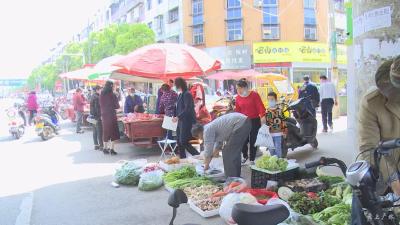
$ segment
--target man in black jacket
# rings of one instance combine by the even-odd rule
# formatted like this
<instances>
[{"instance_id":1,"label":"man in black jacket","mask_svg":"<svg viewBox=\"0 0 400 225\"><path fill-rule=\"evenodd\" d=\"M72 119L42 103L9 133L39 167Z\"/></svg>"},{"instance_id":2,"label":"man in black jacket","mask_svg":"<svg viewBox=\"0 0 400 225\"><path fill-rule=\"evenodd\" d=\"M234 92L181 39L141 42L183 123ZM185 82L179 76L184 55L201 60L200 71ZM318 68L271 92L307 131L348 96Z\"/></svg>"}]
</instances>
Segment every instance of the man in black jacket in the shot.
<instances>
[{"instance_id":1,"label":"man in black jacket","mask_svg":"<svg viewBox=\"0 0 400 225\"><path fill-rule=\"evenodd\" d=\"M315 84L313 84L310 80L310 79L309 75L306 75L303 77L304 83L300 90L299 97L300 98L302 98L309 97L311 105L307 106L314 116L315 118L316 116L316 108L320 107L319 106L320 100L320 95L318 89Z\"/></svg>"},{"instance_id":2,"label":"man in black jacket","mask_svg":"<svg viewBox=\"0 0 400 225\"><path fill-rule=\"evenodd\" d=\"M101 87L97 85L93 89L94 92L91 97L90 106L90 115L94 117L95 120L96 118L96 124L93 124L93 132L94 150L103 150L103 140L102 135L103 137L103 131L101 119L101 113L100 109L99 96L101 91Z\"/></svg>"}]
</instances>

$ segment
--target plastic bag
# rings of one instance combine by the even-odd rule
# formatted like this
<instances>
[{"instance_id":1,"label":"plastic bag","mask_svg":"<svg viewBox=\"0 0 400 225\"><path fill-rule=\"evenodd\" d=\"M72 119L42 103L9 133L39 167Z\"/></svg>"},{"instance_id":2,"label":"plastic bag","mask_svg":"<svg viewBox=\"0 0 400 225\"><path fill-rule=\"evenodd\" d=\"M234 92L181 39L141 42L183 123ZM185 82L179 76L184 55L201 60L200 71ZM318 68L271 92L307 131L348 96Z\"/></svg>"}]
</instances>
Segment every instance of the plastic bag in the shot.
<instances>
[{"instance_id":1,"label":"plastic bag","mask_svg":"<svg viewBox=\"0 0 400 225\"><path fill-rule=\"evenodd\" d=\"M251 194L252 195L257 198L258 203L262 204L263 205L267 204L271 200L279 198L277 194L277 193L269 191L265 189L248 189L246 192Z\"/></svg>"},{"instance_id":2,"label":"plastic bag","mask_svg":"<svg viewBox=\"0 0 400 225\"><path fill-rule=\"evenodd\" d=\"M142 166L138 163L134 161L129 161L124 163L121 167L117 169L114 175L114 177L115 181L119 184L128 185L137 185L139 181L142 168Z\"/></svg>"},{"instance_id":3,"label":"plastic bag","mask_svg":"<svg viewBox=\"0 0 400 225\"><path fill-rule=\"evenodd\" d=\"M227 224L236 224L236 223L232 218L232 210L234 205L238 203L242 203L249 204L259 205L256 198L250 194L248 193L231 193L224 197L221 204L219 211L219 215L224 219Z\"/></svg>"},{"instance_id":4,"label":"plastic bag","mask_svg":"<svg viewBox=\"0 0 400 225\"><path fill-rule=\"evenodd\" d=\"M264 124L264 125L261 126L258 132L257 138L256 141L255 146L271 148L275 148L274 145L274 143L271 135L269 131L269 126L268 126Z\"/></svg>"},{"instance_id":5,"label":"plastic bag","mask_svg":"<svg viewBox=\"0 0 400 225\"><path fill-rule=\"evenodd\" d=\"M163 178L164 172L160 170L155 170L155 171L144 173L140 176L139 184L138 186L139 190L144 191L150 191L155 190L162 186L163 184Z\"/></svg>"}]
</instances>

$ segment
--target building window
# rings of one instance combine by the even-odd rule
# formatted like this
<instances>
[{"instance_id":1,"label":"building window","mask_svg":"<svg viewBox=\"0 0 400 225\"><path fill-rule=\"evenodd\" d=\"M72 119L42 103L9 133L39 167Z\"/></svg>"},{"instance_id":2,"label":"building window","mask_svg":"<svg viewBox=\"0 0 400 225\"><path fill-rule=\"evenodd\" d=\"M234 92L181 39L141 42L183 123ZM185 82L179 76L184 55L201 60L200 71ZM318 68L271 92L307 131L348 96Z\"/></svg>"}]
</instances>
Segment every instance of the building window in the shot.
<instances>
[{"instance_id":1,"label":"building window","mask_svg":"<svg viewBox=\"0 0 400 225\"><path fill-rule=\"evenodd\" d=\"M162 2L162 0L158 0L158 4L161 4Z\"/></svg>"},{"instance_id":2,"label":"building window","mask_svg":"<svg viewBox=\"0 0 400 225\"><path fill-rule=\"evenodd\" d=\"M344 30L338 29L336 29L336 42L339 44L344 44L346 40L347 36Z\"/></svg>"},{"instance_id":3,"label":"building window","mask_svg":"<svg viewBox=\"0 0 400 225\"><path fill-rule=\"evenodd\" d=\"M227 21L227 36L228 36L227 40L230 41L243 40L242 27L242 20L240 19L236 20L231 20Z\"/></svg>"},{"instance_id":4,"label":"building window","mask_svg":"<svg viewBox=\"0 0 400 225\"><path fill-rule=\"evenodd\" d=\"M243 38L242 23L242 15L241 0L227 0L227 40L230 41L242 40Z\"/></svg>"},{"instance_id":5,"label":"building window","mask_svg":"<svg viewBox=\"0 0 400 225\"><path fill-rule=\"evenodd\" d=\"M335 10L342 12L346 11L345 10L345 7L344 0L337 0L334 2Z\"/></svg>"},{"instance_id":6,"label":"building window","mask_svg":"<svg viewBox=\"0 0 400 225\"><path fill-rule=\"evenodd\" d=\"M169 11L169 23L172 23L179 20L179 10L180 9L176 8Z\"/></svg>"},{"instance_id":7,"label":"building window","mask_svg":"<svg viewBox=\"0 0 400 225\"><path fill-rule=\"evenodd\" d=\"M152 0L147 0L147 10L151 10L152 6Z\"/></svg>"},{"instance_id":8,"label":"building window","mask_svg":"<svg viewBox=\"0 0 400 225\"><path fill-rule=\"evenodd\" d=\"M239 0L228 0L227 3L227 18L228 20L233 19L238 19L242 18L241 3L241 1Z\"/></svg>"},{"instance_id":9,"label":"building window","mask_svg":"<svg viewBox=\"0 0 400 225\"><path fill-rule=\"evenodd\" d=\"M304 36L305 40L310 40L314 41L317 40L317 28L314 26L305 26L304 29Z\"/></svg>"},{"instance_id":10,"label":"building window","mask_svg":"<svg viewBox=\"0 0 400 225\"><path fill-rule=\"evenodd\" d=\"M316 23L317 25L316 16L316 1L314 0L304 0L304 36L305 40L317 40L317 28Z\"/></svg>"},{"instance_id":11,"label":"building window","mask_svg":"<svg viewBox=\"0 0 400 225\"><path fill-rule=\"evenodd\" d=\"M268 25L263 25L262 28L263 39L268 40L268 39L273 40L281 39L280 38L280 29L279 25L270 25L266 24Z\"/></svg>"},{"instance_id":12,"label":"building window","mask_svg":"<svg viewBox=\"0 0 400 225\"><path fill-rule=\"evenodd\" d=\"M196 45L203 44L204 42L204 30L203 25L204 21L203 14L203 0L192 0L192 15L193 33L192 31L193 39L193 44Z\"/></svg>"},{"instance_id":13,"label":"building window","mask_svg":"<svg viewBox=\"0 0 400 225\"><path fill-rule=\"evenodd\" d=\"M156 31L158 35L163 34L164 28L163 30L164 26L163 19L163 15L160 15L155 18L156 26Z\"/></svg>"},{"instance_id":14,"label":"building window","mask_svg":"<svg viewBox=\"0 0 400 225\"><path fill-rule=\"evenodd\" d=\"M152 29L152 22L150 22L146 25L151 29Z\"/></svg>"},{"instance_id":15,"label":"building window","mask_svg":"<svg viewBox=\"0 0 400 225\"><path fill-rule=\"evenodd\" d=\"M193 25L196 25L203 24L204 20L203 19L203 1L201 0L193 0L192 3L192 11L193 19L192 17L193 23Z\"/></svg>"},{"instance_id":16,"label":"building window","mask_svg":"<svg viewBox=\"0 0 400 225\"><path fill-rule=\"evenodd\" d=\"M263 39L279 39L280 37L280 30L278 12L278 0L263 0L263 20L262 31Z\"/></svg>"},{"instance_id":17,"label":"building window","mask_svg":"<svg viewBox=\"0 0 400 225\"><path fill-rule=\"evenodd\" d=\"M197 26L193 26L193 44L196 45L203 44L204 42L204 36L203 25L195 25Z\"/></svg>"}]
</instances>

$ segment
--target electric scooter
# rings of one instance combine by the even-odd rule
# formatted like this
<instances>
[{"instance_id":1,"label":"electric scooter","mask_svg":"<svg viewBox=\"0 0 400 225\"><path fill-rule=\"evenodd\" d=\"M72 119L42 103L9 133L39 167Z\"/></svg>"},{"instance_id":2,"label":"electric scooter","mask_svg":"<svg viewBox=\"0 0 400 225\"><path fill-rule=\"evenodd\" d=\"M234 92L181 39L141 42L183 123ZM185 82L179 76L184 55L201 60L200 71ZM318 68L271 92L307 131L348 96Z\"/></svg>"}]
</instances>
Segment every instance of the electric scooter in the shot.
<instances>
[{"instance_id":1,"label":"electric scooter","mask_svg":"<svg viewBox=\"0 0 400 225\"><path fill-rule=\"evenodd\" d=\"M21 117L15 108L12 108L7 110L7 114L9 121L8 123L9 129L10 134L16 139L20 139L23 135L25 132L25 127L23 118Z\"/></svg>"}]
</instances>

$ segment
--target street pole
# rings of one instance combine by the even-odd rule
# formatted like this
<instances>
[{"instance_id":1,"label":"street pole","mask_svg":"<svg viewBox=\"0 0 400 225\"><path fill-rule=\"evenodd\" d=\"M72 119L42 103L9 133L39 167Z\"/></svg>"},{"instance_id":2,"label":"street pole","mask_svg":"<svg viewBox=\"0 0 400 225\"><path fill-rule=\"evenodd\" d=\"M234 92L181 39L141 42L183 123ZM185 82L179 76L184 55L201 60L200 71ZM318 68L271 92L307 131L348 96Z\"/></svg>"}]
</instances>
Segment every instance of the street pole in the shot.
<instances>
[{"instance_id":1,"label":"street pole","mask_svg":"<svg viewBox=\"0 0 400 225\"><path fill-rule=\"evenodd\" d=\"M336 34L335 13L335 9L334 0L328 0L329 8L329 33L330 57L331 61L330 65L331 69L331 82L334 84L336 89L336 93L338 93L338 83L339 79L337 61L337 45ZM333 117L337 119L340 115L340 108L338 103L338 106L335 106L333 112Z\"/></svg>"}]
</instances>

